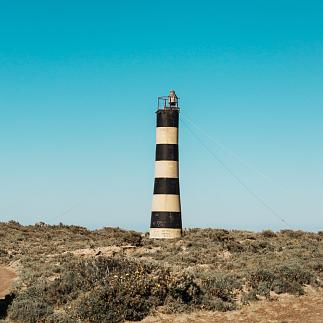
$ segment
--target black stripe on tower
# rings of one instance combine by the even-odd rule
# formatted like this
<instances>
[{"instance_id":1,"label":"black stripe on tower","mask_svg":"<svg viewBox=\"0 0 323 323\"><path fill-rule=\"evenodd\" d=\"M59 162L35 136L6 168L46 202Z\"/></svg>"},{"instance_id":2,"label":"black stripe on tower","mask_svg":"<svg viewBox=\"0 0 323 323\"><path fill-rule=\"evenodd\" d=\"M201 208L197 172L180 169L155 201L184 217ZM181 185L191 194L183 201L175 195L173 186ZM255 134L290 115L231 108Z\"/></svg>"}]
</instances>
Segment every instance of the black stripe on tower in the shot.
<instances>
[{"instance_id":1,"label":"black stripe on tower","mask_svg":"<svg viewBox=\"0 0 323 323\"><path fill-rule=\"evenodd\" d=\"M156 156L155 160L158 161L165 160L178 161L178 145L176 144L157 144L156 147Z\"/></svg>"},{"instance_id":2,"label":"black stripe on tower","mask_svg":"<svg viewBox=\"0 0 323 323\"><path fill-rule=\"evenodd\" d=\"M152 212L151 219L151 223L150 227L153 228L169 228L180 229L182 228L181 213L179 212Z\"/></svg>"},{"instance_id":3,"label":"black stripe on tower","mask_svg":"<svg viewBox=\"0 0 323 323\"><path fill-rule=\"evenodd\" d=\"M179 179L177 178L155 178L154 189L154 194L174 194L178 195L180 194L179 187Z\"/></svg>"},{"instance_id":4,"label":"black stripe on tower","mask_svg":"<svg viewBox=\"0 0 323 323\"><path fill-rule=\"evenodd\" d=\"M155 113L157 113L157 127L178 127L179 115L179 111L175 109L173 110L159 110Z\"/></svg>"}]
</instances>

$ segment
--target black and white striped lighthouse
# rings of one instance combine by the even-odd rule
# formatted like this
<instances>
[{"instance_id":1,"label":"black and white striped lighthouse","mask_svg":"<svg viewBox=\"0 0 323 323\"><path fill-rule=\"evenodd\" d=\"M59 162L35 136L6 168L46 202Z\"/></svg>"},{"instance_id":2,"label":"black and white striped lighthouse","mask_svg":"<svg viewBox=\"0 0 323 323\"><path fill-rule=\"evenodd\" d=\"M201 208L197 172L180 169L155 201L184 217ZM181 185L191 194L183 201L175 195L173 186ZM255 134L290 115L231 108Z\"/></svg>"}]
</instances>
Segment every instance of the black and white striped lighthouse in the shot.
<instances>
[{"instance_id":1,"label":"black and white striped lighthouse","mask_svg":"<svg viewBox=\"0 0 323 323\"><path fill-rule=\"evenodd\" d=\"M179 115L178 98L172 89L167 97L158 97L158 108L156 112L157 117L156 140L155 177L152 205L150 232L150 238L179 238L182 234L181 207L180 198L178 156L178 133Z\"/></svg>"}]
</instances>

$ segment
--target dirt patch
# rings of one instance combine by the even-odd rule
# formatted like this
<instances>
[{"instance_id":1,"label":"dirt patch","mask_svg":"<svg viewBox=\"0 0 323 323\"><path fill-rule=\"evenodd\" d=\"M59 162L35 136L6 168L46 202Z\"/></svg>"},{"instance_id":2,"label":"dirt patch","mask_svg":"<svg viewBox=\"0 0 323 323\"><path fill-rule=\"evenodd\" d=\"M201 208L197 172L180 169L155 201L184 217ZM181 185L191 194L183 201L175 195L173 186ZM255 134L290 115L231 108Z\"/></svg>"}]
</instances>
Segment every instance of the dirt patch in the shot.
<instances>
[{"instance_id":1,"label":"dirt patch","mask_svg":"<svg viewBox=\"0 0 323 323\"><path fill-rule=\"evenodd\" d=\"M11 269L7 267L0 267L0 299L3 299L9 292L12 284L17 277L17 274Z\"/></svg>"},{"instance_id":2,"label":"dirt patch","mask_svg":"<svg viewBox=\"0 0 323 323\"><path fill-rule=\"evenodd\" d=\"M264 300L251 303L251 305L243 307L241 310L227 312L223 313L219 312L215 312L199 311L188 314L180 314L168 315L159 313L155 316L150 316L141 321L143 323L155 323L159 322L168 323L180 323L193 322L202 323L215 322L227 323L232 322L265 323L269 322L273 323L290 322L302 322L321 323L323 315L323 289L315 290L307 287L306 295L298 297L286 294L280 295L278 299L273 301Z\"/></svg>"}]
</instances>

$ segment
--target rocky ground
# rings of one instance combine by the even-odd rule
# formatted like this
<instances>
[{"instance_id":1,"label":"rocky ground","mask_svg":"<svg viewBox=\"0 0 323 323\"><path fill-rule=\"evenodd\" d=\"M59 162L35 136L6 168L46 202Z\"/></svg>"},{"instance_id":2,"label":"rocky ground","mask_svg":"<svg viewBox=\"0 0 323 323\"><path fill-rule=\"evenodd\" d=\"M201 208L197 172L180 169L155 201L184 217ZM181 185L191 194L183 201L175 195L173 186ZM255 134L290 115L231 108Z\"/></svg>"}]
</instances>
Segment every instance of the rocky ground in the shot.
<instances>
[{"instance_id":1,"label":"rocky ground","mask_svg":"<svg viewBox=\"0 0 323 323\"><path fill-rule=\"evenodd\" d=\"M7 223L0 223L0 307L0 320L11 322L116 322L129 321L162 322L321 322L323 303L322 283L323 277L323 232L316 233L286 230L275 232L268 230L262 232L232 231L217 229L197 229L185 230L183 239L168 241L148 239L144 234L113 228L107 228L91 231L81 227L63 225L51 226L41 223L31 226L24 226L12 221Z\"/></svg>"}]
</instances>

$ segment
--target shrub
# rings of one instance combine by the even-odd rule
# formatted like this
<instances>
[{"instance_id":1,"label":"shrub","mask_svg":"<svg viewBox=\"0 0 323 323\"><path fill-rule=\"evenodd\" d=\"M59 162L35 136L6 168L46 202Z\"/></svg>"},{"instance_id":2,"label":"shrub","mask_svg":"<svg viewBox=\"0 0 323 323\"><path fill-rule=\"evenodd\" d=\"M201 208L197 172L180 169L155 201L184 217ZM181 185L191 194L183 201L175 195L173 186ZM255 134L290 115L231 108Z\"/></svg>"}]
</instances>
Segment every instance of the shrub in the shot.
<instances>
[{"instance_id":1,"label":"shrub","mask_svg":"<svg viewBox=\"0 0 323 323\"><path fill-rule=\"evenodd\" d=\"M298 239L304 237L306 234L307 233L301 230L294 231L289 229L284 229L286 230L280 230L281 234L285 235L291 238L295 238Z\"/></svg>"},{"instance_id":2,"label":"shrub","mask_svg":"<svg viewBox=\"0 0 323 323\"><path fill-rule=\"evenodd\" d=\"M252 289L252 290L246 293L244 292L242 293L241 300L242 304L246 305L250 303L252 301L258 300L257 293L258 292L254 289Z\"/></svg>"},{"instance_id":3,"label":"shrub","mask_svg":"<svg viewBox=\"0 0 323 323\"><path fill-rule=\"evenodd\" d=\"M226 245L228 251L236 253L240 253L244 251L245 249L245 247L240 243L236 241L230 240L228 241L227 241L225 245Z\"/></svg>"},{"instance_id":4,"label":"shrub","mask_svg":"<svg viewBox=\"0 0 323 323\"><path fill-rule=\"evenodd\" d=\"M167 285L169 296L175 299L179 299L181 301L186 304L190 303L194 303L196 304L200 303L200 299L201 291L199 286L195 282L193 276L186 273L181 272L175 274L170 277Z\"/></svg>"},{"instance_id":5,"label":"shrub","mask_svg":"<svg viewBox=\"0 0 323 323\"><path fill-rule=\"evenodd\" d=\"M311 271L303 269L299 266L294 264L279 266L272 269L259 269L252 273L249 278L249 282L253 289L255 289L256 293L264 296L269 297L270 290L279 294L282 293L288 293L302 295L304 292L303 286L312 282L315 280L315 276Z\"/></svg>"},{"instance_id":6,"label":"shrub","mask_svg":"<svg viewBox=\"0 0 323 323\"><path fill-rule=\"evenodd\" d=\"M153 309L168 302L167 300L172 299L182 304L198 303L200 290L194 281L192 277L186 274L171 274L165 269L150 265L137 262L128 262L128 266L123 265L116 270L112 270L107 278L96 289L91 291L78 300L74 312L75 317L82 320L88 320L91 322L119 322L125 320L142 320Z\"/></svg>"},{"instance_id":7,"label":"shrub","mask_svg":"<svg viewBox=\"0 0 323 323\"><path fill-rule=\"evenodd\" d=\"M121 280L111 281L107 286L99 287L90 292L78 300L76 308L74 310L74 316L82 320L88 320L91 322L120 322L126 319L135 321L143 319L149 312L153 306L160 302L158 298L154 298L150 290L149 282L140 281L136 283L133 279Z\"/></svg>"},{"instance_id":8,"label":"shrub","mask_svg":"<svg viewBox=\"0 0 323 323\"><path fill-rule=\"evenodd\" d=\"M55 312L46 317L45 322L46 323L78 323L78 322L67 315L68 314L57 312L55 314Z\"/></svg>"},{"instance_id":9,"label":"shrub","mask_svg":"<svg viewBox=\"0 0 323 323\"><path fill-rule=\"evenodd\" d=\"M272 286L272 290L279 294L280 293L288 293L301 295L305 293L304 292L303 285L311 283L314 279L313 273L300 267L296 265L292 265L288 266L284 265L276 269L276 278Z\"/></svg>"},{"instance_id":10,"label":"shrub","mask_svg":"<svg viewBox=\"0 0 323 323\"><path fill-rule=\"evenodd\" d=\"M58 312L56 313L54 312L46 317L45 322L46 323L80 323L76 320L75 320L67 315L68 314Z\"/></svg>"},{"instance_id":11,"label":"shrub","mask_svg":"<svg viewBox=\"0 0 323 323\"><path fill-rule=\"evenodd\" d=\"M210 274L205 274L202 280L203 302L202 301L203 307L209 310L221 310L219 311L231 310L235 308L236 297L237 295L237 291L241 289L242 285L240 279L234 275L214 274L213 275L209 273Z\"/></svg>"},{"instance_id":12,"label":"shrub","mask_svg":"<svg viewBox=\"0 0 323 323\"><path fill-rule=\"evenodd\" d=\"M53 313L53 308L47 303L44 300L40 299L31 298L27 299L28 298L23 298L17 297L19 298L15 299L9 309L9 319L16 320L20 322L27 322L34 323Z\"/></svg>"},{"instance_id":13,"label":"shrub","mask_svg":"<svg viewBox=\"0 0 323 323\"><path fill-rule=\"evenodd\" d=\"M256 271L251 273L249 278L250 284L253 288L257 288L260 282L261 283L266 283L270 287L275 279L275 277L274 272L270 269L257 269Z\"/></svg>"},{"instance_id":14,"label":"shrub","mask_svg":"<svg viewBox=\"0 0 323 323\"><path fill-rule=\"evenodd\" d=\"M275 233L271 230L265 230L261 233L264 237L268 238L272 238L277 236L276 233Z\"/></svg>"}]
</instances>

